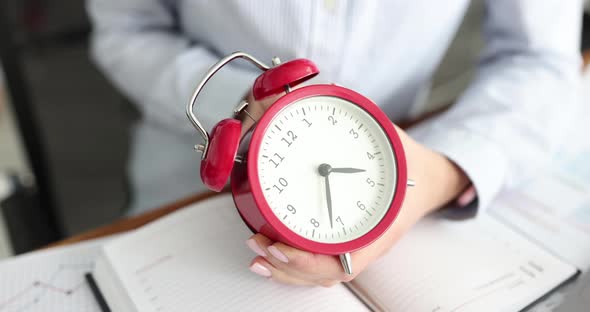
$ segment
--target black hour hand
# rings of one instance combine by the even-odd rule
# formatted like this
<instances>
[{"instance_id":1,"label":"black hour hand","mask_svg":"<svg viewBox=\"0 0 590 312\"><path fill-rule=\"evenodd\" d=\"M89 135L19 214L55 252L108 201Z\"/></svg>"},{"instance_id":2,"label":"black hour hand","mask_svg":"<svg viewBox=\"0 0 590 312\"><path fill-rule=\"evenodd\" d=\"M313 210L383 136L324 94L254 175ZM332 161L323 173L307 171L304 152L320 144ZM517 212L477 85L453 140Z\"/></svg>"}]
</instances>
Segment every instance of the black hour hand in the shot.
<instances>
[{"instance_id":1,"label":"black hour hand","mask_svg":"<svg viewBox=\"0 0 590 312\"><path fill-rule=\"evenodd\" d=\"M355 173L364 172L367 171L363 169L351 168L331 168L331 172L336 173Z\"/></svg>"}]
</instances>

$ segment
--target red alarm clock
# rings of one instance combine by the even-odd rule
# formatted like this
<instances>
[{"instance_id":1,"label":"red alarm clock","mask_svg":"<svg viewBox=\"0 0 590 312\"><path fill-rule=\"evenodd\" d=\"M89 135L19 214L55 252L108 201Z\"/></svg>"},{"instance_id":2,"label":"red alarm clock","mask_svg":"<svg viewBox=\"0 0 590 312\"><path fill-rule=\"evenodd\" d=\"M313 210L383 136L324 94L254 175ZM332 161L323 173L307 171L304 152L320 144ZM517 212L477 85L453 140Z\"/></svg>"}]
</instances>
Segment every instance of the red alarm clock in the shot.
<instances>
[{"instance_id":1,"label":"red alarm clock","mask_svg":"<svg viewBox=\"0 0 590 312\"><path fill-rule=\"evenodd\" d=\"M277 57L273 59L273 67L267 66L246 53L236 52L224 58L210 69L196 89L187 107L187 115L204 140L204 144L195 147L202 152L201 175L204 184L214 191L220 191L231 177L231 192L240 215L252 231L261 233L272 239L309 252L340 256L345 273L352 274L350 253L366 246L376 240L391 226L399 212L405 195L407 185L414 185L408 178L405 155L401 141L392 122L372 101L360 94L344 87L330 84L311 85L292 90L291 88L317 75L319 71L313 62L301 58L281 64ZM249 60L264 72L256 79L252 92L256 100L286 91L256 122L249 136L241 139L241 120L229 118L218 123L209 135L194 114L194 106L199 93L210 78L224 65L237 58ZM247 103L243 102L236 112L247 111Z\"/></svg>"}]
</instances>

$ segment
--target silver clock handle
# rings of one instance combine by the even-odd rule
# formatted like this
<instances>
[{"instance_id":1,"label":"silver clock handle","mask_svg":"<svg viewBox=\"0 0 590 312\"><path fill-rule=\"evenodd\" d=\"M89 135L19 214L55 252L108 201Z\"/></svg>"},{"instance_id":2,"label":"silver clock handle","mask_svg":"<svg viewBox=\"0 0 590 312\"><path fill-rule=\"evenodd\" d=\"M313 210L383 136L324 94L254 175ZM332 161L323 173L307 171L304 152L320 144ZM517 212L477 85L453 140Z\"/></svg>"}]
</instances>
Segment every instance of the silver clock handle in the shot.
<instances>
[{"instance_id":1,"label":"silver clock handle","mask_svg":"<svg viewBox=\"0 0 590 312\"><path fill-rule=\"evenodd\" d=\"M238 58L246 59L263 71L267 71L270 67L248 54L243 52L235 52L225 57L211 67L207 72L196 88L189 102L186 107L186 114L188 118L204 140L204 144L200 144L196 146L196 149L202 152L202 159L206 157L209 145L210 138L208 133L202 125L194 113L194 109L198 95L202 90L205 85L211 78L215 74L225 65Z\"/></svg>"}]
</instances>

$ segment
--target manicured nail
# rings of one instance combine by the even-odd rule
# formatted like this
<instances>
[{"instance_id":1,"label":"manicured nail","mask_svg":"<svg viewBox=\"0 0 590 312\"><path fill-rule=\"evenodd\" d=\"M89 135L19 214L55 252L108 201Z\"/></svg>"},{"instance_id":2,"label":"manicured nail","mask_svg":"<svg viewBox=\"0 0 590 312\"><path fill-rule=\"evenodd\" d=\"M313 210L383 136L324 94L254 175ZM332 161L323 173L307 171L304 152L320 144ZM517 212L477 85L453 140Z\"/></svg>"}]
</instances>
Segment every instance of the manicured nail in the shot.
<instances>
[{"instance_id":1,"label":"manicured nail","mask_svg":"<svg viewBox=\"0 0 590 312\"><path fill-rule=\"evenodd\" d=\"M261 276L266 277L270 277L271 275L271 271L259 263L256 262L250 266L250 270L255 273Z\"/></svg>"},{"instance_id":2,"label":"manicured nail","mask_svg":"<svg viewBox=\"0 0 590 312\"><path fill-rule=\"evenodd\" d=\"M246 241L246 245L254 252L260 256L264 257L268 256L267 255L264 251L258 244L254 239L249 239Z\"/></svg>"},{"instance_id":3,"label":"manicured nail","mask_svg":"<svg viewBox=\"0 0 590 312\"><path fill-rule=\"evenodd\" d=\"M472 186L462 193L457 200L457 204L461 207L464 207L471 203L476 198L477 194L475 188Z\"/></svg>"},{"instance_id":4,"label":"manicured nail","mask_svg":"<svg viewBox=\"0 0 590 312\"><path fill-rule=\"evenodd\" d=\"M286 263L290 262L289 261L286 255L279 250L279 249L274 246L271 246L267 248L271 255L272 255L280 261Z\"/></svg>"}]
</instances>

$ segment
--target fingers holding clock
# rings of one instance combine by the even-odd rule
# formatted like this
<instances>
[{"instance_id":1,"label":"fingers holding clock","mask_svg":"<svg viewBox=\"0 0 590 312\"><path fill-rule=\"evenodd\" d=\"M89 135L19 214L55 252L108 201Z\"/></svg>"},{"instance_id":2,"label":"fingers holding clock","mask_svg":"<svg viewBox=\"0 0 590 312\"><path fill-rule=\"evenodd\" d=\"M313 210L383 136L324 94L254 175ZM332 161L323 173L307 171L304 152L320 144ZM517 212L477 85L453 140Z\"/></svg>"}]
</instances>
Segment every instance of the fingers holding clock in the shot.
<instances>
[{"instance_id":1,"label":"fingers holding clock","mask_svg":"<svg viewBox=\"0 0 590 312\"><path fill-rule=\"evenodd\" d=\"M369 263L381 255L381 248L377 245L364 248L351 254L352 260L354 267L352 275L346 274L338 256L315 254L297 249L279 242L276 242L268 247L269 255L266 259L277 268L302 279L307 279L313 281L318 285L326 286L333 283L329 281L344 282L348 282L352 280L367 267ZM286 264L283 260L279 260L285 258L289 260ZM277 250L281 254L277 257Z\"/></svg>"},{"instance_id":2,"label":"fingers holding clock","mask_svg":"<svg viewBox=\"0 0 590 312\"><path fill-rule=\"evenodd\" d=\"M275 281L286 284L302 286L312 286L317 284L308 280L295 277L290 274L279 269L274 266L264 258L260 256L258 256L251 262L250 266L250 270L255 273L263 277L269 278Z\"/></svg>"},{"instance_id":3,"label":"fingers holding clock","mask_svg":"<svg viewBox=\"0 0 590 312\"><path fill-rule=\"evenodd\" d=\"M299 279L312 280L312 277L315 277L316 272L302 270L303 267L314 267L313 263L314 259L314 254L304 252L280 243L276 243L261 234L255 234L247 241L247 245L257 254L275 268Z\"/></svg>"},{"instance_id":4,"label":"fingers holding clock","mask_svg":"<svg viewBox=\"0 0 590 312\"><path fill-rule=\"evenodd\" d=\"M278 242L269 247L271 256L266 258L271 263L279 269L293 276L310 281L317 285L328 287L341 282L348 282L354 279L368 264L371 257L363 251L355 253L352 255L355 266L355 274L351 275L346 274L343 269L338 256L315 254L297 249ZM289 260L288 264L281 261L277 261L277 257L272 256L276 253L276 250L280 251Z\"/></svg>"},{"instance_id":5,"label":"fingers holding clock","mask_svg":"<svg viewBox=\"0 0 590 312\"><path fill-rule=\"evenodd\" d=\"M319 285L327 287L343 281L350 281L354 276L346 275L343 270L338 257L334 256L315 254L300 250L278 242L276 244L262 234L256 234L246 243L252 250L259 255L252 264L250 269L256 273L265 276L262 271L265 269L269 271L272 279L283 283L301 285L303 281L312 285Z\"/></svg>"},{"instance_id":6,"label":"fingers holding clock","mask_svg":"<svg viewBox=\"0 0 590 312\"><path fill-rule=\"evenodd\" d=\"M269 247L269 251L272 257L268 258L273 264L282 269L295 275L314 280L337 278L342 271L341 265L337 257L333 256L310 253L310 252L300 250L279 242L278 242ZM288 262L284 262L283 260L288 260Z\"/></svg>"},{"instance_id":7,"label":"fingers holding clock","mask_svg":"<svg viewBox=\"0 0 590 312\"><path fill-rule=\"evenodd\" d=\"M314 254L302 251L278 242L274 242L261 234L255 234L247 243L250 248L254 250L257 254L265 259L275 267L282 270L306 279L307 277L317 272L301 270L303 269L301 268L314 267ZM252 240L258 245L263 252L256 251L252 246Z\"/></svg>"}]
</instances>

